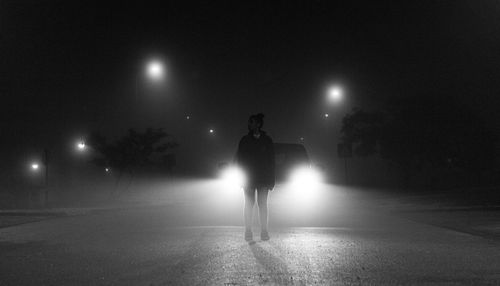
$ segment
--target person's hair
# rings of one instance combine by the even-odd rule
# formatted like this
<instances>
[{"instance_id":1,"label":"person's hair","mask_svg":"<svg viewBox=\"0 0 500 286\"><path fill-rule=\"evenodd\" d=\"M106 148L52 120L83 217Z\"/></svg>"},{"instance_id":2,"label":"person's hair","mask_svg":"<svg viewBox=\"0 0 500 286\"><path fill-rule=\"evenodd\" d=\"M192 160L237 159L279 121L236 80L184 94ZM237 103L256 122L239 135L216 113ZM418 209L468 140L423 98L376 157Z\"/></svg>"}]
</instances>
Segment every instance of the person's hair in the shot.
<instances>
[{"instance_id":1,"label":"person's hair","mask_svg":"<svg viewBox=\"0 0 500 286\"><path fill-rule=\"evenodd\" d=\"M260 113L252 115L249 117L249 121L254 120L259 124L259 128L262 128L264 123L263 121L264 115L263 113Z\"/></svg>"}]
</instances>

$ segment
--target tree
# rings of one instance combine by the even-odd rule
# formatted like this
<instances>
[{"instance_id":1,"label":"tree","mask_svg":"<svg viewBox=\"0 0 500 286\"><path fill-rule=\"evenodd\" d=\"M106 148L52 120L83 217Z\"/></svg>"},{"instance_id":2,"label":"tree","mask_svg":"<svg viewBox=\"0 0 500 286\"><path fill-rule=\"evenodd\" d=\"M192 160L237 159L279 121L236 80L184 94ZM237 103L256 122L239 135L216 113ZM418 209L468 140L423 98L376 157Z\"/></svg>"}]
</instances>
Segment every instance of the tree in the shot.
<instances>
[{"instance_id":1,"label":"tree","mask_svg":"<svg viewBox=\"0 0 500 286\"><path fill-rule=\"evenodd\" d=\"M142 132L138 132L133 129L129 129L126 135L110 143L107 140L104 136L96 132L92 133L88 141L88 145L99 154L91 162L100 167L111 168L117 177L115 189L124 173L128 173L133 177L136 168L153 163L153 156L164 158L167 151L178 146L171 136L165 132L160 128L157 129L149 128Z\"/></svg>"},{"instance_id":2,"label":"tree","mask_svg":"<svg viewBox=\"0 0 500 286\"><path fill-rule=\"evenodd\" d=\"M469 110L450 98L437 97L433 98L408 98L398 101L394 101L383 110L375 110L369 111L357 108L344 117L341 131L343 142L353 144L354 154L358 156L367 156L378 154L389 162L402 172L405 186L408 186L413 173L424 168L453 168L476 174L493 166L494 160L492 155L495 144L494 138L484 122Z\"/></svg>"}]
</instances>

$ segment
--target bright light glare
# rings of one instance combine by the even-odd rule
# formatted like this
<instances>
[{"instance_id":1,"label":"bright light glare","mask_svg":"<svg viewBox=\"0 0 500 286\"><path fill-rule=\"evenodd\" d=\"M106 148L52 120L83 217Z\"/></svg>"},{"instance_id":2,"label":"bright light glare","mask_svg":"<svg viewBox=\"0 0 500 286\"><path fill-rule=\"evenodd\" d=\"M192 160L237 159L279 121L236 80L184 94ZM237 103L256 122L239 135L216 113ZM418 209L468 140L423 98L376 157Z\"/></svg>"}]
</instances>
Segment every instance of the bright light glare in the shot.
<instances>
[{"instance_id":1,"label":"bright light glare","mask_svg":"<svg viewBox=\"0 0 500 286\"><path fill-rule=\"evenodd\" d=\"M222 203L226 209L228 206L235 205L242 202L243 195L242 188L245 182L245 176L242 170L233 165L222 170L218 182L218 186L216 191L218 194L216 195L218 203Z\"/></svg>"},{"instance_id":2,"label":"bright light glare","mask_svg":"<svg viewBox=\"0 0 500 286\"><path fill-rule=\"evenodd\" d=\"M312 187L316 187L321 181L320 174L315 170L309 167L302 167L298 169L297 169L292 173L291 178L291 185L295 187L303 190L306 191Z\"/></svg>"},{"instance_id":3,"label":"bright light glare","mask_svg":"<svg viewBox=\"0 0 500 286\"><path fill-rule=\"evenodd\" d=\"M162 63L158 61L152 61L148 64L147 69L147 73L150 78L156 80L162 79L163 77L164 72L164 68Z\"/></svg>"},{"instance_id":4,"label":"bright light glare","mask_svg":"<svg viewBox=\"0 0 500 286\"><path fill-rule=\"evenodd\" d=\"M299 209L312 211L315 205L319 203L318 200L321 200L321 176L318 171L313 169L308 166L304 166L299 168L292 172L290 177L288 186L289 198L291 199L290 203Z\"/></svg>"},{"instance_id":5,"label":"bright light glare","mask_svg":"<svg viewBox=\"0 0 500 286\"><path fill-rule=\"evenodd\" d=\"M232 187L237 187L241 188L244 185L245 181L245 177L244 173L240 168L233 166L229 167L222 171L222 173L221 177L225 184Z\"/></svg>"},{"instance_id":6,"label":"bright light glare","mask_svg":"<svg viewBox=\"0 0 500 286\"><path fill-rule=\"evenodd\" d=\"M80 142L77 144L77 148L80 150L84 150L86 146L84 142Z\"/></svg>"},{"instance_id":7,"label":"bright light glare","mask_svg":"<svg viewBox=\"0 0 500 286\"><path fill-rule=\"evenodd\" d=\"M338 87L331 87L328 91L328 95L329 99L333 102L339 102L342 98L342 90Z\"/></svg>"},{"instance_id":8,"label":"bright light glare","mask_svg":"<svg viewBox=\"0 0 500 286\"><path fill-rule=\"evenodd\" d=\"M215 130L211 129L210 128L209 133L213 134L215 132L213 131Z\"/></svg>"},{"instance_id":9,"label":"bright light glare","mask_svg":"<svg viewBox=\"0 0 500 286\"><path fill-rule=\"evenodd\" d=\"M33 163L32 162L31 167L33 170L38 170L39 168L39 164L37 163Z\"/></svg>"}]
</instances>

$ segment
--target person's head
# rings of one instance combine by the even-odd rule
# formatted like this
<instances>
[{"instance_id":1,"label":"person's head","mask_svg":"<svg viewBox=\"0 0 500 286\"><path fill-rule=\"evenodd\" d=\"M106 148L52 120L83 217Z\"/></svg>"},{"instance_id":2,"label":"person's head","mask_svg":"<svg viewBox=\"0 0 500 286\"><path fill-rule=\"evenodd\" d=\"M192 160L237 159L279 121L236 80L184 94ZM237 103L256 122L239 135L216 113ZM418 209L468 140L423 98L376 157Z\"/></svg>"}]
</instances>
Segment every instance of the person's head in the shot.
<instances>
[{"instance_id":1,"label":"person's head","mask_svg":"<svg viewBox=\"0 0 500 286\"><path fill-rule=\"evenodd\" d=\"M260 130L263 126L264 121L263 123L264 114L260 113L249 116L248 127L249 131L255 132Z\"/></svg>"}]
</instances>

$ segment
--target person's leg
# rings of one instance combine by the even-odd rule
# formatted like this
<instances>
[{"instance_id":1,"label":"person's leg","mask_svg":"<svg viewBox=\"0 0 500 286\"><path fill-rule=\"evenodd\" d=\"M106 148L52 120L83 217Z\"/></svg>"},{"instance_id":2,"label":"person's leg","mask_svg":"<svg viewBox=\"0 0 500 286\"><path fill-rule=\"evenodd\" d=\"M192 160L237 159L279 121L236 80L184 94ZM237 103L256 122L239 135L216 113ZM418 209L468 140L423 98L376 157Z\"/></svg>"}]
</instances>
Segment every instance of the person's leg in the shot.
<instances>
[{"instance_id":1,"label":"person's leg","mask_svg":"<svg viewBox=\"0 0 500 286\"><path fill-rule=\"evenodd\" d=\"M261 237L264 241L265 240L269 239L268 230L268 194L269 190L266 188L259 188L258 191L258 195L257 197L259 210L259 214L261 229Z\"/></svg>"},{"instance_id":2,"label":"person's leg","mask_svg":"<svg viewBox=\"0 0 500 286\"><path fill-rule=\"evenodd\" d=\"M253 209L255 202L255 188L246 188L244 189L245 197L244 219L245 221L245 239L250 240L252 239L252 231L251 233L252 227Z\"/></svg>"}]
</instances>

